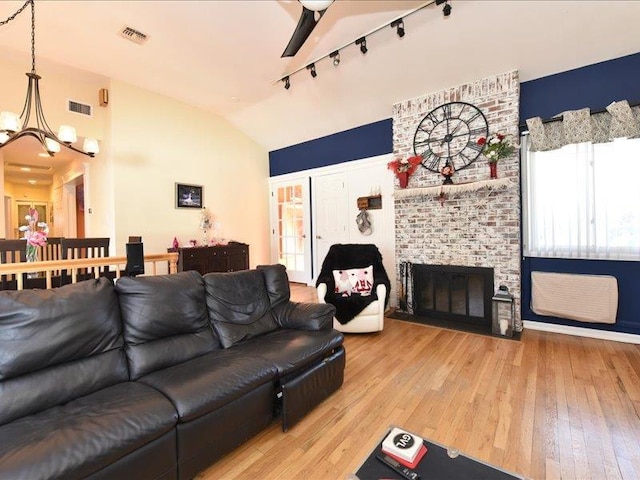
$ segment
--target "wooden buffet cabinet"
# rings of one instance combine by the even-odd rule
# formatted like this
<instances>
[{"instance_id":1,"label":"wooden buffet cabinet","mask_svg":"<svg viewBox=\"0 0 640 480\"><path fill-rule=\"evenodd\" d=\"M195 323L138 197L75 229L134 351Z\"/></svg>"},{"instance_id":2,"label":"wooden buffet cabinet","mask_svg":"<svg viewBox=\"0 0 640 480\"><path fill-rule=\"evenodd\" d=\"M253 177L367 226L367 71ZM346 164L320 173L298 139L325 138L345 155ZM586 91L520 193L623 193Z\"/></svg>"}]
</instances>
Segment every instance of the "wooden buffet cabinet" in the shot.
<instances>
[{"instance_id":1,"label":"wooden buffet cabinet","mask_svg":"<svg viewBox=\"0 0 640 480\"><path fill-rule=\"evenodd\" d=\"M178 262L178 272L195 270L203 275L212 272L230 272L249 269L249 245L241 243L230 242L228 245L208 246L202 247L183 247L176 250L170 249L172 251L177 251L179 255Z\"/></svg>"}]
</instances>

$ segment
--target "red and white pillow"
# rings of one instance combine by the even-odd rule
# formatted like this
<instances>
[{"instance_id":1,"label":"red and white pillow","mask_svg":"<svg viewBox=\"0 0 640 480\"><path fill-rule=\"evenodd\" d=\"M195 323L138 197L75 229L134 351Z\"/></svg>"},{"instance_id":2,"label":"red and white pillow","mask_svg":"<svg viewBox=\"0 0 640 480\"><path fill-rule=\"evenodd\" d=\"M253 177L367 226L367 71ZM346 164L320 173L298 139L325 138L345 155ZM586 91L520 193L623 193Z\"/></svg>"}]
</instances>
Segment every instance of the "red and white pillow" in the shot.
<instances>
[{"instance_id":1,"label":"red and white pillow","mask_svg":"<svg viewBox=\"0 0 640 480\"><path fill-rule=\"evenodd\" d=\"M341 270L333 270L335 288L334 292L338 296L346 297L352 295L358 295L365 296L370 295L373 285L373 265L365 268L360 268Z\"/></svg>"}]
</instances>

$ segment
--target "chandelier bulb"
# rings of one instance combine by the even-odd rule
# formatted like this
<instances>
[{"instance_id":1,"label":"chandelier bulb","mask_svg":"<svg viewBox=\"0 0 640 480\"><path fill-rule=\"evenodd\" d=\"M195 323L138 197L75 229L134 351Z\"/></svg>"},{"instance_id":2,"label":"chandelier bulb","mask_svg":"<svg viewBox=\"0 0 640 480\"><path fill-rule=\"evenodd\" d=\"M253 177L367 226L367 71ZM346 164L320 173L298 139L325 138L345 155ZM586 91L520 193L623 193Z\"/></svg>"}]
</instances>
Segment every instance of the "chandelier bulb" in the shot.
<instances>
[{"instance_id":1,"label":"chandelier bulb","mask_svg":"<svg viewBox=\"0 0 640 480\"><path fill-rule=\"evenodd\" d=\"M56 141L46 136L45 141L45 148L48 153L52 156L56 153L60 152L61 148L60 144Z\"/></svg>"},{"instance_id":2,"label":"chandelier bulb","mask_svg":"<svg viewBox=\"0 0 640 480\"><path fill-rule=\"evenodd\" d=\"M77 137L76 132L74 127L69 126L65 125L61 125L58 134L58 138L65 144L69 145L77 141Z\"/></svg>"},{"instance_id":3,"label":"chandelier bulb","mask_svg":"<svg viewBox=\"0 0 640 480\"><path fill-rule=\"evenodd\" d=\"M100 152L99 145L97 139L91 138L85 138L84 140L83 147L83 151L93 157L96 154Z\"/></svg>"},{"instance_id":4,"label":"chandelier bulb","mask_svg":"<svg viewBox=\"0 0 640 480\"><path fill-rule=\"evenodd\" d=\"M20 130L19 121L19 116L12 112L4 111L0 113L0 131L4 131L10 133L14 133Z\"/></svg>"}]
</instances>

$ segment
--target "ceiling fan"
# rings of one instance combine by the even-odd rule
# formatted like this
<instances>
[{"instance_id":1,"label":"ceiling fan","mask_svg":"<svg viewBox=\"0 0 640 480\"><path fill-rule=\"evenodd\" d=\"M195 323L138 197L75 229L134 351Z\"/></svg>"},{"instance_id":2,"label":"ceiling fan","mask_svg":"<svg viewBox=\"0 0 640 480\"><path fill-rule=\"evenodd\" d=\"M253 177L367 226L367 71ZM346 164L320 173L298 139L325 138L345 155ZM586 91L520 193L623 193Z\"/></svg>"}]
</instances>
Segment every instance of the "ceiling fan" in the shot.
<instances>
[{"instance_id":1,"label":"ceiling fan","mask_svg":"<svg viewBox=\"0 0 640 480\"><path fill-rule=\"evenodd\" d=\"M302 13L295 30L290 40L281 57L290 57L295 56L304 43L308 38L320 19L334 0L298 0L302 7ZM316 12L319 16L316 20Z\"/></svg>"}]
</instances>

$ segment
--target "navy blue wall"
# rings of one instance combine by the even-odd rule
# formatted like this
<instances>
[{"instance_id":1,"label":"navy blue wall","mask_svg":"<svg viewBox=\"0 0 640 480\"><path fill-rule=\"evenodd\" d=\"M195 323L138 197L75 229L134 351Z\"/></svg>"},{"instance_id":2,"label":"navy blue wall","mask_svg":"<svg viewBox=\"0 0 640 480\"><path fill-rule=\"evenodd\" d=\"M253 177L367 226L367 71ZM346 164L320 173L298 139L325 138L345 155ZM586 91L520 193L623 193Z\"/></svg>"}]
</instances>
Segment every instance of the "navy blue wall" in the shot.
<instances>
[{"instance_id":1,"label":"navy blue wall","mask_svg":"<svg viewBox=\"0 0 640 480\"><path fill-rule=\"evenodd\" d=\"M526 119L538 116L544 119L548 119L566 110L574 110L588 107L595 111L603 109L613 101L625 100L634 103L640 100L640 53L603 62L530 81L521 83L520 114L520 124L524 124Z\"/></svg>"},{"instance_id":2,"label":"navy blue wall","mask_svg":"<svg viewBox=\"0 0 640 480\"><path fill-rule=\"evenodd\" d=\"M270 176L280 175L360 159L391 153L393 148L392 118L358 127L331 135L273 151L269 153Z\"/></svg>"},{"instance_id":3,"label":"navy blue wall","mask_svg":"<svg viewBox=\"0 0 640 480\"><path fill-rule=\"evenodd\" d=\"M640 334L640 262L628 262L597 260L578 260L539 258L525 258L522 264L522 318L558 324L630 333ZM602 109L613 101L625 100L634 103L640 100L640 53L631 55L523 83L521 87L520 112L521 125L528 118L537 116L546 119L563 111L588 107L594 110ZM537 315L530 310L531 293L530 271L613 275L617 278L619 290L619 305L617 321L614 325L593 324Z\"/></svg>"}]
</instances>

